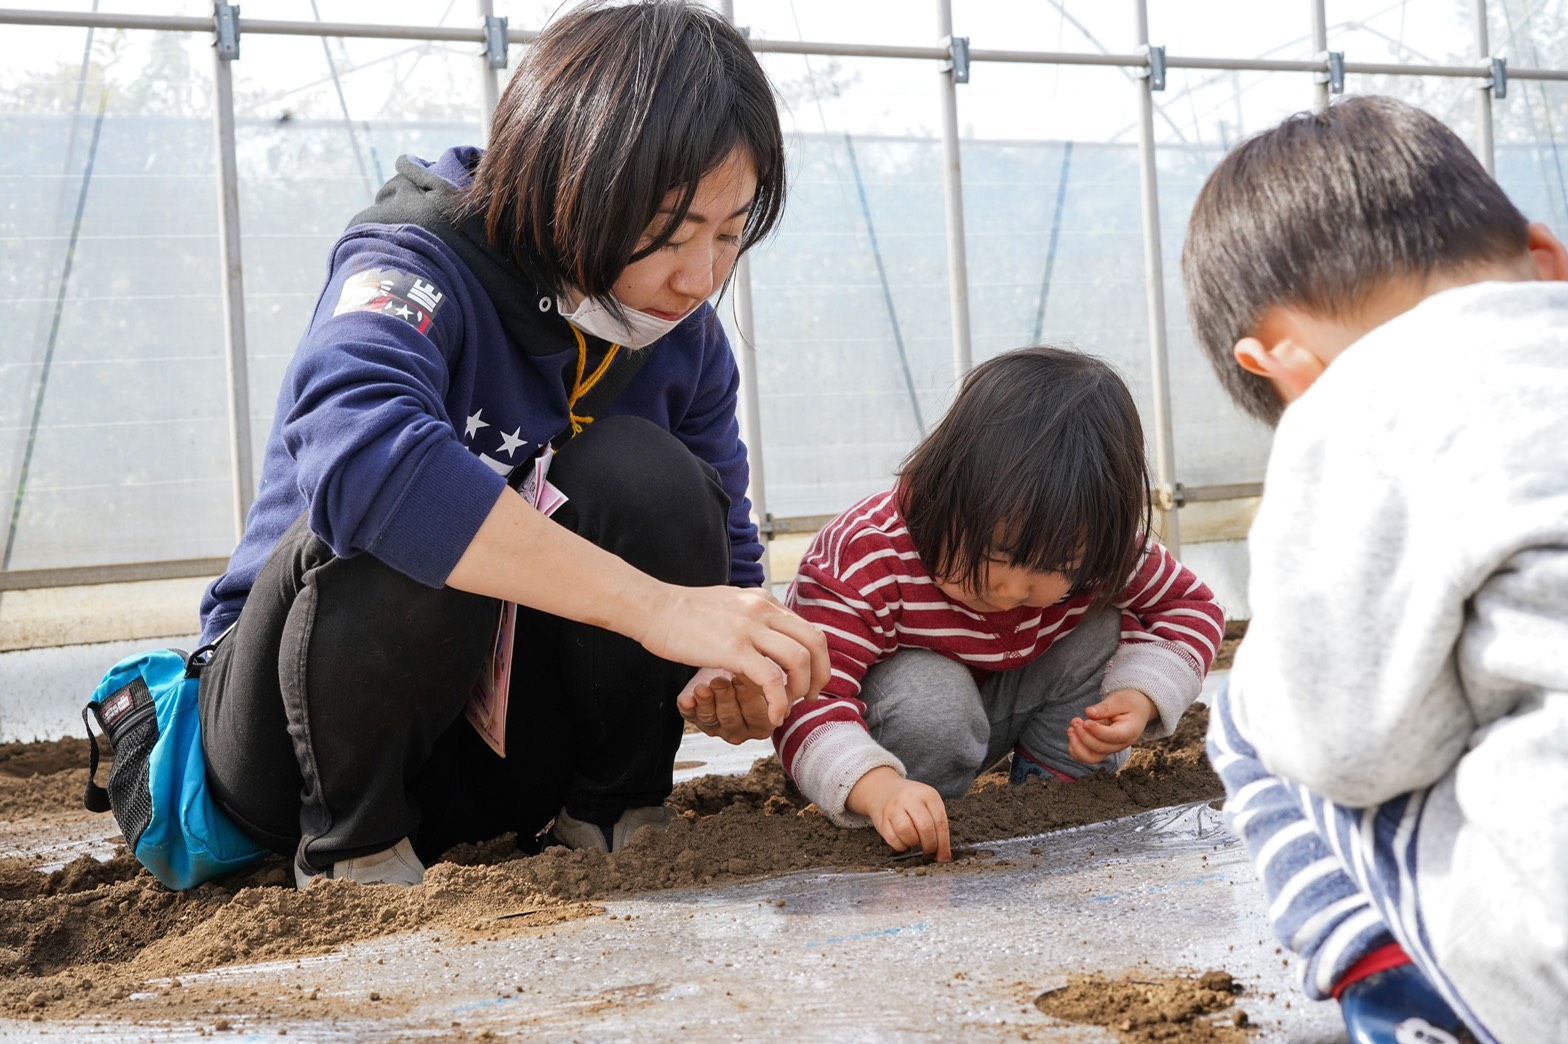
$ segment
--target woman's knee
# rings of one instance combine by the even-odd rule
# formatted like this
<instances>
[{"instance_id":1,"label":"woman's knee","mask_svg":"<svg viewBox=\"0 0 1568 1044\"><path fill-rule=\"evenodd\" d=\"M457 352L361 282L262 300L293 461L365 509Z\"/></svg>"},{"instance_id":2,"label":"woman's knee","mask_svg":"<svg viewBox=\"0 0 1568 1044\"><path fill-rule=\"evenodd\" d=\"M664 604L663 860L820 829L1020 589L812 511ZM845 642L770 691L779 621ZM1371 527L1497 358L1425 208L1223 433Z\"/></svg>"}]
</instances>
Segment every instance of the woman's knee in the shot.
<instances>
[{"instance_id":1,"label":"woman's knee","mask_svg":"<svg viewBox=\"0 0 1568 1044\"><path fill-rule=\"evenodd\" d=\"M354 642L385 651L390 658L397 659L399 649L415 655L432 646L450 648L455 644L466 652L483 652L488 646L496 624L499 603L493 599L447 587L428 587L367 554L332 560L314 571L308 583L315 589L307 641L318 646L326 643L342 649L344 642ZM301 624L298 612L291 614L291 624Z\"/></svg>"},{"instance_id":2,"label":"woman's knee","mask_svg":"<svg viewBox=\"0 0 1568 1044\"><path fill-rule=\"evenodd\" d=\"M551 466L550 479L570 498L556 518L567 526L639 568L669 582L692 585L727 583L729 559L728 518L730 504L717 472L670 433L645 419L623 416L600 419L564 446Z\"/></svg>"}]
</instances>

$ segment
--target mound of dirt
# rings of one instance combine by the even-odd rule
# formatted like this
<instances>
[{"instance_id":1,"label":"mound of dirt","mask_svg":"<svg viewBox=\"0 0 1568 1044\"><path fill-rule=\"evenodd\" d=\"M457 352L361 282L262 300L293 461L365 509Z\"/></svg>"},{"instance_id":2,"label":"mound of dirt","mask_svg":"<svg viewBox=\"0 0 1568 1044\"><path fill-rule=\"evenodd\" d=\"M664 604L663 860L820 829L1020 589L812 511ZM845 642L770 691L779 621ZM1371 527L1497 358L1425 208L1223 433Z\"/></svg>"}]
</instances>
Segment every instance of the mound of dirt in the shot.
<instances>
[{"instance_id":1,"label":"mound of dirt","mask_svg":"<svg viewBox=\"0 0 1568 1044\"><path fill-rule=\"evenodd\" d=\"M424 885L411 889L363 888L330 880L297 892L284 860L273 857L244 873L181 893L170 892L139 866L122 844L106 863L86 855L49 874L38 870L51 856L44 846L29 852L26 839L107 821L81 811L86 759L84 740L0 746L0 848L16 853L0 862L0 1014L15 1018L63 1018L104 1010L146 982L234 963L304 957L360 940L422 928L494 938L600 912L593 900L626 893L717 884L808 869L909 867L915 873L929 872L915 860L898 860L873 829L841 830L788 785L775 758L762 759L743 777L708 776L678 785L670 801L681 815L664 834L645 833L614 855L552 848L531 856L513 835L454 849L429 870ZM968 795L948 804L955 846L1034 834L1218 796L1223 792L1202 751L1207 708L1194 704L1172 738L1136 747L1122 772L1069 784L1052 779L1012 788L1000 772L983 776ZM985 872L984 860L959 860L943 872Z\"/></svg>"}]
</instances>

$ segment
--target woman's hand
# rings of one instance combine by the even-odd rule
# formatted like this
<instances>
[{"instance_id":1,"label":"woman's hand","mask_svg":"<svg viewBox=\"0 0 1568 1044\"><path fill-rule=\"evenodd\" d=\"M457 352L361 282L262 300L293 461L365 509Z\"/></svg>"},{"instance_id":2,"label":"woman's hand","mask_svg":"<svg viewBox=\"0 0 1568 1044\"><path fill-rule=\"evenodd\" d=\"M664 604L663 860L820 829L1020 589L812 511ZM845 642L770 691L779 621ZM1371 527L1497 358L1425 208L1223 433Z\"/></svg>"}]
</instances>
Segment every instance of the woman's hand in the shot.
<instances>
[{"instance_id":1,"label":"woman's hand","mask_svg":"<svg viewBox=\"0 0 1568 1044\"><path fill-rule=\"evenodd\" d=\"M684 719L694 725L707 735L716 736L734 745L753 739L766 739L775 728L769 717L769 710L764 691L744 677L732 677L729 672L716 668L702 668L677 697L677 708Z\"/></svg>"},{"instance_id":2,"label":"woman's hand","mask_svg":"<svg viewBox=\"0 0 1568 1044\"><path fill-rule=\"evenodd\" d=\"M624 634L661 658L696 667L713 667L747 679L759 690L770 730L783 722L793 701L817 694L829 678L827 642L820 630L790 611L765 591L724 586L683 587L661 582L543 516L511 489L505 489L445 582L451 587L536 608L542 611ZM747 711L741 717L760 729L756 712Z\"/></svg>"},{"instance_id":3,"label":"woman's hand","mask_svg":"<svg viewBox=\"0 0 1568 1044\"><path fill-rule=\"evenodd\" d=\"M1086 764L1095 764L1131 745L1142 735L1150 721L1157 717L1157 708L1146 694L1136 689L1120 689L1107 694L1099 703L1085 709L1085 718L1074 718L1068 728L1068 750L1073 759Z\"/></svg>"},{"instance_id":4,"label":"woman's hand","mask_svg":"<svg viewBox=\"0 0 1568 1044\"><path fill-rule=\"evenodd\" d=\"M829 679L827 640L820 630L789 610L764 590L726 587L688 588L664 584L661 602L632 637L660 658L695 665L705 664L747 683L732 690L736 703L746 703L752 708L729 707L730 719L723 716L728 697L714 701L719 722L730 722L729 733L765 728L764 736L783 723L794 700L815 696ZM706 713L698 724L715 719Z\"/></svg>"},{"instance_id":5,"label":"woman's hand","mask_svg":"<svg viewBox=\"0 0 1568 1044\"><path fill-rule=\"evenodd\" d=\"M846 808L869 818L884 840L896 851L902 852L917 847L938 861L951 860L950 833L944 803L939 793L929 785L905 778L892 768L884 765L871 769L856 782L846 800Z\"/></svg>"}]
</instances>

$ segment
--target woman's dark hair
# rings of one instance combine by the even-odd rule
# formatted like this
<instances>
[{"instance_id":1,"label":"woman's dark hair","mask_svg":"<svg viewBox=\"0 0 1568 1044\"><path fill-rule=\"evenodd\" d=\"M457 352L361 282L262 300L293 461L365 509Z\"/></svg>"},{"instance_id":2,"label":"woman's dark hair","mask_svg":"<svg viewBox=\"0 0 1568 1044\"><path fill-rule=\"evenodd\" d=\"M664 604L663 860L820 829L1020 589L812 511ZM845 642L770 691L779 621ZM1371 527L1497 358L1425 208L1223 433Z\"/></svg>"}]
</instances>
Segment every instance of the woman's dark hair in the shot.
<instances>
[{"instance_id":1,"label":"woman's dark hair","mask_svg":"<svg viewBox=\"0 0 1568 1044\"><path fill-rule=\"evenodd\" d=\"M507 253L545 290L558 293L569 286L589 296L605 296L626 266L662 248L685 219L701 179L739 149L754 162L759 186L741 238L743 251L770 232L780 218L785 192L783 141L773 90L744 38L718 14L686 0L636 0L627 4L596 0L573 10L547 26L529 47L494 111L489 144L462 202L463 213L480 215L490 242ZM650 242L638 245L672 189L680 196Z\"/></svg>"},{"instance_id":2,"label":"woman's dark hair","mask_svg":"<svg viewBox=\"0 0 1568 1044\"><path fill-rule=\"evenodd\" d=\"M1008 352L981 363L966 376L954 403L934 430L911 452L900 469L900 505L917 552L934 578L979 588L990 556L1005 556L1012 565L1038 572L1058 572L1070 578L1072 597L1089 594L1102 606L1123 589L1145 548L1151 526L1149 482L1140 417L1126 385L1105 361L1068 348L1041 345Z\"/></svg>"},{"instance_id":3,"label":"woman's dark hair","mask_svg":"<svg viewBox=\"0 0 1568 1044\"><path fill-rule=\"evenodd\" d=\"M1347 319L1392 279L1417 278L1522 256L1527 250L1528 223L1457 135L1428 113L1387 97L1363 96L1341 100L1320 113L1300 113L1236 146L1209 176L1194 205L1181 261L1192 327L1226 390L1241 408L1272 426L1284 408L1269 380L1241 369L1232 355L1235 342L1252 334L1268 308L1284 305L1324 319Z\"/></svg>"}]
</instances>

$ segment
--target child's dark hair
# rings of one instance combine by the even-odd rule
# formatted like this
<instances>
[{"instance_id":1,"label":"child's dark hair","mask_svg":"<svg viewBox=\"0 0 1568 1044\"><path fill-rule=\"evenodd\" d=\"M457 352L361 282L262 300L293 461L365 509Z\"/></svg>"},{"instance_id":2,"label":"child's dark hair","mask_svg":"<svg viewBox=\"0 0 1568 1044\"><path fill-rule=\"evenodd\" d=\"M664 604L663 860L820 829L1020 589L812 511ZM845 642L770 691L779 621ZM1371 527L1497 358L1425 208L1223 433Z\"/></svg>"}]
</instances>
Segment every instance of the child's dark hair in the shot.
<instances>
[{"instance_id":1,"label":"child's dark hair","mask_svg":"<svg viewBox=\"0 0 1568 1044\"><path fill-rule=\"evenodd\" d=\"M569 286L588 296L606 296L626 266L664 247L685 218L701 179L738 149L754 162L759 186L742 237L742 252L768 234L779 220L785 195L785 159L776 101L766 76L742 35L716 13L688 0L634 0L628 4L596 0L573 10L547 26L529 48L501 98L492 120L490 141L463 202L465 212L481 215L490 242L505 250L545 290L558 293ZM657 235L642 243L671 189L680 193L673 212L664 214Z\"/></svg>"},{"instance_id":2,"label":"child's dark hair","mask_svg":"<svg viewBox=\"0 0 1568 1044\"><path fill-rule=\"evenodd\" d=\"M1387 97L1344 98L1321 113L1300 113L1236 146L1209 176L1192 211L1181 261L1193 329L1227 391L1241 408L1269 424L1276 423L1284 407L1267 379L1240 369L1232 355L1235 342L1252 334L1269 307L1285 306L1328 320L1351 316L1390 279L1414 278L1517 257L1526 252L1528 223L1457 135L1428 113Z\"/></svg>"},{"instance_id":3,"label":"child's dark hair","mask_svg":"<svg viewBox=\"0 0 1568 1044\"><path fill-rule=\"evenodd\" d=\"M1071 597L1092 594L1097 604L1105 604L1123 588L1144 549L1151 524L1149 482L1141 423L1132 396L1118 374L1104 361L1065 347L1039 346L1010 351L979 364L965 378L956 399L937 427L911 452L900 469L900 505L916 550L934 578L979 588L990 556L1005 556L1012 565L1040 572L1057 572L1071 578Z\"/></svg>"}]
</instances>

